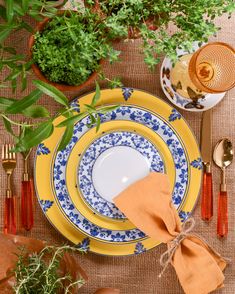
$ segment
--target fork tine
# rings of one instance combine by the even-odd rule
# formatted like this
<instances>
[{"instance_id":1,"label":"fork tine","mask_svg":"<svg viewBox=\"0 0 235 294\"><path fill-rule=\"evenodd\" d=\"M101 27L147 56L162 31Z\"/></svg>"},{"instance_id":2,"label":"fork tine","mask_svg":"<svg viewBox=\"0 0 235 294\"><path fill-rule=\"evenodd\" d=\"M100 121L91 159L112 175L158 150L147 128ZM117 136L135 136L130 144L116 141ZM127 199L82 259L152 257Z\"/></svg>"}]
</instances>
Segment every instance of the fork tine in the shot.
<instances>
[{"instance_id":1,"label":"fork tine","mask_svg":"<svg viewBox=\"0 0 235 294\"><path fill-rule=\"evenodd\" d=\"M5 156L5 145L3 143L2 148L2 160L4 160Z\"/></svg>"},{"instance_id":2,"label":"fork tine","mask_svg":"<svg viewBox=\"0 0 235 294\"><path fill-rule=\"evenodd\" d=\"M15 161L16 158L16 153L14 152L12 152L12 156ZM15 145L13 143L12 148L15 148Z\"/></svg>"},{"instance_id":3,"label":"fork tine","mask_svg":"<svg viewBox=\"0 0 235 294\"><path fill-rule=\"evenodd\" d=\"M8 160L9 158L9 153L8 144L5 144L5 159Z\"/></svg>"},{"instance_id":4,"label":"fork tine","mask_svg":"<svg viewBox=\"0 0 235 294\"><path fill-rule=\"evenodd\" d=\"M12 144L8 144L9 158L11 161L12 157L12 153L10 152L12 148L11 145Z\"/></svg>"},{"instance_id":5,"label":"fork tine","mask_svg":"<svg viewBox=\"0 0 235 294\"><path fill-rule=\"evenodd\" d=\"M12 153L10 151L12 147L11 148L11 144L8 144L8 157L11 161L12 157Z\"/></svg>"}]
</instances>

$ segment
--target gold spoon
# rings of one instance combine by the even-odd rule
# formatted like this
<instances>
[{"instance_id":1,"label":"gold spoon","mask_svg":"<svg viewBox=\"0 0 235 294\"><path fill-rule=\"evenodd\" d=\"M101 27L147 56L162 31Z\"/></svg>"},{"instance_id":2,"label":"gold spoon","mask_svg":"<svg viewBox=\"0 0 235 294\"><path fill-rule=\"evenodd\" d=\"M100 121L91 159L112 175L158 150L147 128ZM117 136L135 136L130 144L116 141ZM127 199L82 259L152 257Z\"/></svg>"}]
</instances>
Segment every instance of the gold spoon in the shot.
<instances>
[{"instance_id":1,"label":"gold spoon","mask_svg":"<svg viewBox=\"0 0 235 294\"><path fill-rule=\"evenodd\" d=\"M228 219L227 198L227 193L226 180L225 169L232 163L233 157L233 149L232 142L228 139L222 139L216 144L213 155L213 159L216 165L221 168L222 171L221 178L220 190L218 202L218 206L217 227L217 233L220 237L224 237L227 236L228 232Z\"/></svg>"}]
</instances>

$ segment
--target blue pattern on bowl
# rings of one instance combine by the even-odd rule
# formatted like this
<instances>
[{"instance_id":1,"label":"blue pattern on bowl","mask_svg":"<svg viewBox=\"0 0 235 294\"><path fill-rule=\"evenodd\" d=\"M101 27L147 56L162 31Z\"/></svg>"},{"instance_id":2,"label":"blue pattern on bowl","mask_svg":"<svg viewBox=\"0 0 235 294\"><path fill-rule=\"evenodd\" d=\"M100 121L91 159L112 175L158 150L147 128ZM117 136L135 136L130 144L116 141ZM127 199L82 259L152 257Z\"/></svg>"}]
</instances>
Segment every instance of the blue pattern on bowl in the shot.
<instances>
[{"instance_id":1,"label":"blue pattern on bowl","mask_svg":"<svg viewBox=\"0 0 235 294\"><path fill-rule=\"evenodd\" d=\"M81 242L76 245L77 248L82 250L83 252L87 253L90 249L90 240L87 236L87 238L84 238Z\"/></svg>"},{"instance_id":2,"label":"blue pattern on bowl","mask_svg":"<svg viewBox=\"0 0 235 294\"><path fill-rule=\"evenodd\" d=\"M164 165L162 160L158 152L153 144L143 137L135 133L129 132L114 132L102 136L92 143L82 156L78 170L78 185L80 189L85 200L91 208L99 213L104 216L116 219L126 219L125 215L112 203L102 198L96 190L93 184L92 173L93 167L98 157L105 151L110 148L118 146L127 146L132 148L137 151L141 154L147 159L150 164L150 171L164 172Z\"/></svg>"},{"instance_id":3,"label":"blue pattern on bowl","mask_svg":"<svg viewBox=\"0 0 235 294\"><path fill-rule=\"evenodd\" d=\"M196 169L201 170L203 168L202 159L200 158L198 158L194 160L190 163L192 167L193 166L194 168L198 168Z\"/></svg>"},{"instance_id":4,"label":"blue pattern on bowl","mask_svg":"<svg viewBox=\"0 0 235 294\"><path fill-rule=\"evenodd\" d=\"M46 147L44 143L40 143L37 148L37 152L36 150L37 155L46 155L50 153L50 151L48 147Z\"/></svg>"},{"instance_id":5,"label":"blue pattern on bowl","mask_svg":"<svg viewBox=\"0 0 235 294\"><path fill-rule=\"evenodd\" d=\"M172 112L169 117L169 121L172 122L178 119L178 120L181 119L181 115L176 109L172 109Z\"/></svg>"},{"instance_id":6,"label":"blue pattern on bowl","mask_svg":"<svg viewBox=\"0 0 235 294\"><path fill-rule=\"evenodd\" d=\"M46 213L51 206L53 205L53 201L47 200L40 200L40 204L42 208L44 213Z\"/></svg>"},{"instance_id":7,"label":"blue pattern on bowl","mask_svg":"<svg viewBox=\"0 0 235 294\"><path fill-rule=\"evenodd\" d=\"M122 93L125 101L127 101L131 96L134 90L133 88L123 87L122 89Z\"/></svg>"},{"instance_id":8,"label":"blue pattern on bowl","mask_svg":"<svg viewBox=\"0 0 235 294\"><path fill-rule=\"evenodd\" d=\"M141 242L138 242L135 247L134 254L136 255L146 252L146 248L144 246Z\"/></svg>"},{"instance_id":9,"label":"blue pattern on bowl","mask_svg":"<svg viewBox=\"0 0 235 294\"><path fill-rule=\"evenodd\" d=\"M182 222L184 222L190 215L190 213L182 210L182 211L179 212L179 216Z\"/></svg>"}]
</instances>

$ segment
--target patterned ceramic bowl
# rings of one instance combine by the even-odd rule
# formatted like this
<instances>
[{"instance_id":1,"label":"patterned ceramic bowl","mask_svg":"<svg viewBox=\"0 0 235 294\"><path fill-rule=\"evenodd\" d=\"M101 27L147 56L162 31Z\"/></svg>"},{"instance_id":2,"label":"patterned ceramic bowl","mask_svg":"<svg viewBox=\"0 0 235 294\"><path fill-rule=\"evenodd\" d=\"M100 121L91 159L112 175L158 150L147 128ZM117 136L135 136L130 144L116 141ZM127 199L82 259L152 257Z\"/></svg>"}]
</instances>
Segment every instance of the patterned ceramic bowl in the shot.
<instances>
[{"instance_id":1,"label":"patterned ceramic bowl","mask_svg":"<svg viewBox=\"0 0 235 294\"><path fill-rule=\"evenodd\" d=\"M178 86L181 88L187 86L182 84L185 84L185 79L182 74L179 74L179 80L177 84L173 86L172 79L172 72L173 64L169 58L165 58L162 63L160 75L160 81L162 89L167 98L175 105L180 108L189 111L196 112L205 111L213 107L221 101L224 97L226 93L225 92L217 94L205 93L198 93L196 89L190 89L192 98L187 98L181 95ZM177 51L178 58L182 58L186 54L192 53L198 49L199 47L196 41L193 46L193 51L189 52L179 49Z\"/></svg>"}]
</instances>

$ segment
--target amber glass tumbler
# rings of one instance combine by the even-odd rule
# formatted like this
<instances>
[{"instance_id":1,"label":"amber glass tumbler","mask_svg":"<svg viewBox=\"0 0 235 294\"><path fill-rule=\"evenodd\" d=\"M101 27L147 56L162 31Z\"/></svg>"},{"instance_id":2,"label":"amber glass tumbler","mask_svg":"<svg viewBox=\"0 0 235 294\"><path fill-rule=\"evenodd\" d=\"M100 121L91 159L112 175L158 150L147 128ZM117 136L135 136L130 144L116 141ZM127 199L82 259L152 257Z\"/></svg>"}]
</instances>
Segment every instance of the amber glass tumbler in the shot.
<instances>
[{"instance_id":1,"label":"amber glass tumbler","mask_svg":"<svg viewBox=\"0 0 235 294\"><path fill-rule=\"evenodd\" d=\"M192 56L190 60L188 69L190 78L195 86L199 89L205 92L210 93L219 93L227 91L235 86L235 50L229 45L225 43L219 42L215 42L213 43L209 43L205 45L196 51Z\"/></svg>"}]
</instances>

